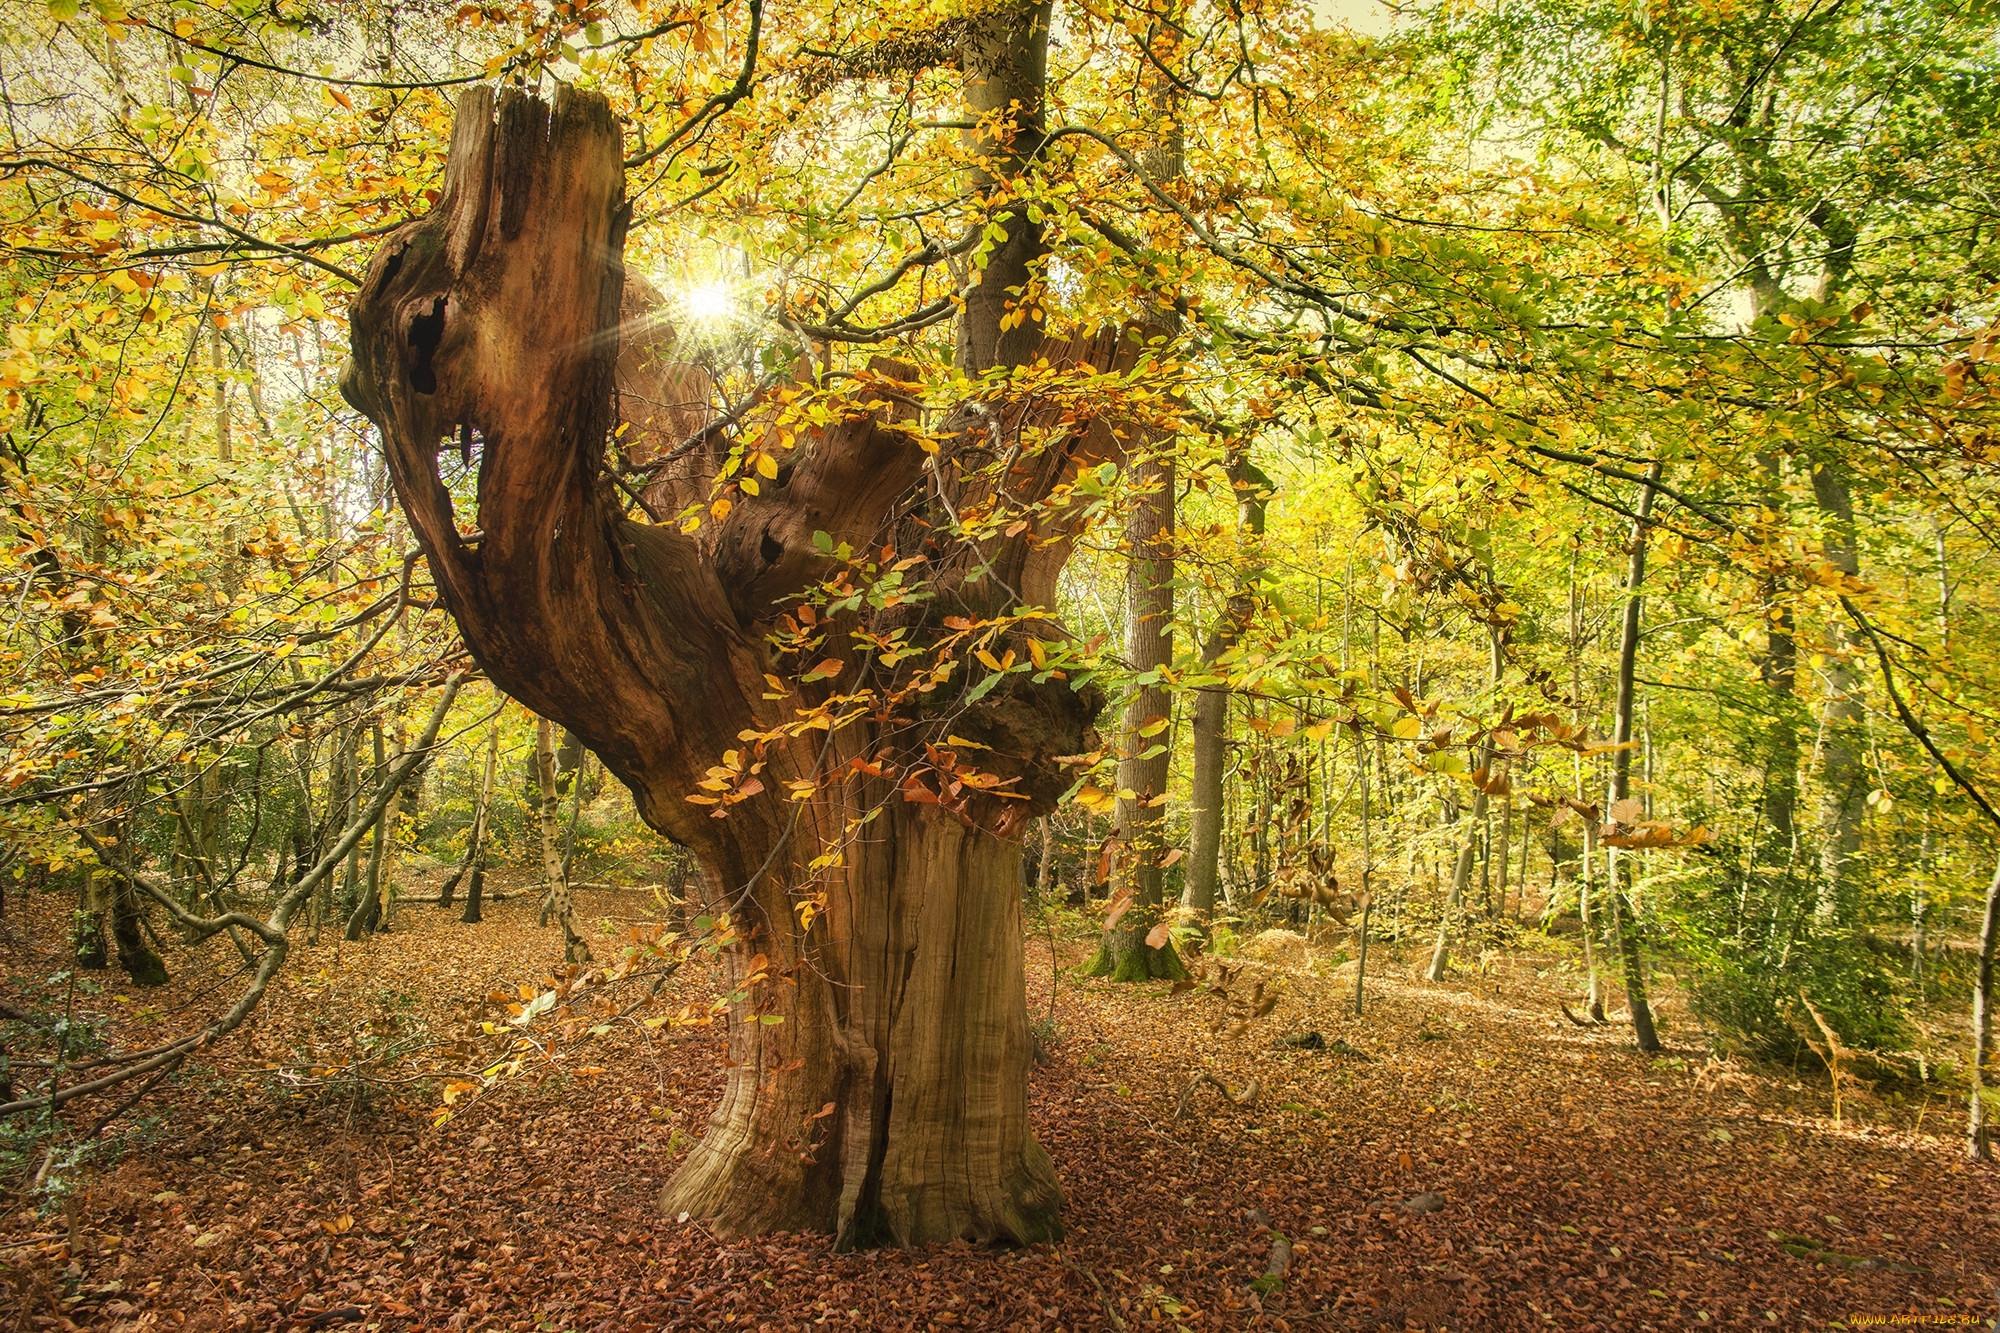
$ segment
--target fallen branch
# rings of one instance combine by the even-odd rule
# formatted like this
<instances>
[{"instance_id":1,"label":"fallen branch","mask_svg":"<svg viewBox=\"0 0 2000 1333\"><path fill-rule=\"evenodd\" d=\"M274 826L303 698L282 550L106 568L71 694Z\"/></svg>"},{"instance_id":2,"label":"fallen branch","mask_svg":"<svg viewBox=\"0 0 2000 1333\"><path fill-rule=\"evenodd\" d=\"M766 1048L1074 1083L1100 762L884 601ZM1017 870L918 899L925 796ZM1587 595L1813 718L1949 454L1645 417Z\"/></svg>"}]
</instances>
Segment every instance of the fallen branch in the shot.
<instances>
[{"instance_id":1,"label":"fallen branch","mask_svg":"<svg viewBox=\"0 0 2000 1333\"><path fill-rule=\"evenodd\" d=\"M1240 1091L1230 1089L1228 1085L1207 1071L1203 1071L1188 1082L1182 1089L1177 1097L1175 1118L1180 1119L1184 1115L1191 1097L1195 1090L1205 1083L1221 1091L1229 1102L1240 1107L1255 1105L1261 1090L1259 1082L1254 1078Z\"/></svg>"},{"instance_id":2,"label":"fallen branch","mask_svg":"<svg viewBox=\"0 0 2000 1333\"><path fill-rule=\"evenodd\" d=\"M1067 1256L1060 1247L1055 1247L1053 1252L1066 1269L1085 1279L1094 1291L1107 1318L1113 1329L1123 1333L1127 1327L1102 1285L1090 1271L1078 1265Z\"/></svg>"},{"instance_id":3,"label":"fallen branch","mask_svg":"<svg viewBox=\"0 0 2000 1333\"><path fill-rule=\"evenodd\" d=\"M102 1077L0 1105L0 1116L59 1107L77 1098L98 1093L182 1061L236 1029L256 1009L289 952L288 931L295 913L311 892L342 861L381 816L392 794L436 745L439 730L466 675L455 671L450 677L418 743L393 766L376 797L317 864L298 879L264 922L235 911L212 918L200 918L186 911L151 876L130 869L84 826L74 830L91 848L101 865L163 905L178 924L204 939L235 924L246 927L266 944L248 988L224 1014L202 1029L169 1042Z\"/></svg>"}]
</instances>

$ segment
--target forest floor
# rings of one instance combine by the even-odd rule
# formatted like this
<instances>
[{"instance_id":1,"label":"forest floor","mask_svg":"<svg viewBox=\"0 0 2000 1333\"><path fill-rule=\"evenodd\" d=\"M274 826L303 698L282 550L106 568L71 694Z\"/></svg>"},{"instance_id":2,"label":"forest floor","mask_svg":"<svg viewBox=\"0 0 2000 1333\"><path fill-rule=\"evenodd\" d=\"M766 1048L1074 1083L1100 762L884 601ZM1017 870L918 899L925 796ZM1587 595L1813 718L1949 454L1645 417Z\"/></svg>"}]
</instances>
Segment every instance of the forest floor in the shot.
<instances>
[{"instance_id":1,"label":"forest floor","mask_svg":"<svg viewBox=\"0 0 2000 1333\"><path fill-rule=\"evenodd\" d=\"M2000 1281L2000 1171L1961 1160L1962 1108L1943 1098L1862 1092L1834 1123L1825 1079L1787 1070L1714 1070L1664 977L1667 1056L1642 1057L1624 1027L1577 1029L1557 1009L1574 984L1554 953L1524 948L1438 987L1413 980L1414 951L1370 979L1366 1017L1352 1017L1352 975L1289 968L1276 1011L1232 1035L1223 996L1076 980L1087 940L1065 939L1053 1002L1058 1038L1032 1079L1033 1118L1066 1186L1065 1244L1006 1251L968 1245L835 1256L817 1234L725 1244L656 1213L656 1191L702 1126L721 1081L720 1029L613 1030L593 1052L600 1076L511 1084L434 1131L435 1091L348 1085L300 1091L262 1067L307 1047L338 1051L361 1028L410 1043L463 1022L494 986L515 987L558 959L556 931L534 928L532 895L493 904L482 926L412 903L388 934L359 945L300 947L260 1018L136 1112L164 1118L90 1180L69 1220L15 1202L0 1229L0 1311L23 1329L1052 1329L1825 1329L1896 1323L1987 1325ZM75 1005L134 1031L174 1032L233 991L234 949L219 939L168 960L178 975L163 992L111 985ZM10 991L56 970L61 903L40 897L8 903ZM643 894L580 894L583 920L643 917ZM1030 1013L1050 1012L1050 947L1030 941ZM1277 1232L1295 1246L1283 1285L1259 1293ZM677 979L683 999L706 998L712 978L694 971ZM1202 1070L1255 1101L1237 1106L1208 1082L1182 1092ZM1328 1049L1274 1047L1311 1028Z\"/></svg>"}]
</instances>

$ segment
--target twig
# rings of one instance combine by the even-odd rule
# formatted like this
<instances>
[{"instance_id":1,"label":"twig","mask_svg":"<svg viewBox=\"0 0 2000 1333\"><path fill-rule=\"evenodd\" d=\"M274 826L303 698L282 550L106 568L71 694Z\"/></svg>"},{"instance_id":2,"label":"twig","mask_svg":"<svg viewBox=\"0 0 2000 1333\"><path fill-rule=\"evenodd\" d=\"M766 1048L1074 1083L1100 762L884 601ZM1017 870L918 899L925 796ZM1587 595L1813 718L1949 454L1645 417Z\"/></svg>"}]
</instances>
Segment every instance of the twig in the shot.
<instances>
[{"instance_id":1,"label":"twig","mask_svg":"<svg viewBox=\"0 0 2000 1333\"><path fill-rule=\"evenodd\" d=\"M1113 1328L1123 1333L1127 1326L1113 1304L1108 1294L1093 1273L1072 1261L1060 1247L1052 1247L1052 1251L1065 1268L1085 1279L1094 1291L1107 1318Z\"/></svg>"}]
</instances>

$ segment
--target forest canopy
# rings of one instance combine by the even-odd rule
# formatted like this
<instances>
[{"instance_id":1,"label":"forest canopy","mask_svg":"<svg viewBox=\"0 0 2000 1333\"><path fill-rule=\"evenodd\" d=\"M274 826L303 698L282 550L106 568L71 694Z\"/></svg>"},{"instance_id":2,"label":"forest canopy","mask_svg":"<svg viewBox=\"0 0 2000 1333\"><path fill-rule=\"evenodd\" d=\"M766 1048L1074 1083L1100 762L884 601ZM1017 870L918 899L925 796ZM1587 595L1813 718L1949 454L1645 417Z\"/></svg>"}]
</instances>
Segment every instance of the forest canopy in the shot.
<instances>
[{"instance_id":1,"label":"forest canopy","mask_svg":"<svg viewBox=\"0 0 2000 1333\"><path fill-rule=\"evenodd\" d=\"M2000 277L1995 22L1986 7L1921 0L1611 4L1492 0L1396 7L1132 0L844 5L1 0L0 286L7 571L0 585L0 870L8 904L59 902L66 966L18 983L9 1023L4 1160L46 1195L110 1121L247 1022L322 936L360 942L440 903L478 923L488 867L516 868L551 926L541 977L449 1063L407 1065L436 1127L541 1059L586 1067L590 1034L611 1019L728 1030L721 1103L658 1202L727 1236L814 1229L852 1243L1058 1239L1064 1193L1029 1116L1029 1071L1054 1029L1028 1013L1028 943L1061 911L1093 937L1082 974L1174 987L1273 928L1352 956L1357 1014L1378 967L1441 984L1532 937L1561 956L1580 1026L1619 1010L1650 1054L1658 987L1686 993L1679 1045L1820 1069L1944 1083L1985 1154L1996 917ZM164 985L199 945L232 959L229 979L146 1040L100 1033L84 1062L53 1022L82 975ZM660 917L630 931L574 909L574 888L646 885Z\"/></svg>"}]
</instances>

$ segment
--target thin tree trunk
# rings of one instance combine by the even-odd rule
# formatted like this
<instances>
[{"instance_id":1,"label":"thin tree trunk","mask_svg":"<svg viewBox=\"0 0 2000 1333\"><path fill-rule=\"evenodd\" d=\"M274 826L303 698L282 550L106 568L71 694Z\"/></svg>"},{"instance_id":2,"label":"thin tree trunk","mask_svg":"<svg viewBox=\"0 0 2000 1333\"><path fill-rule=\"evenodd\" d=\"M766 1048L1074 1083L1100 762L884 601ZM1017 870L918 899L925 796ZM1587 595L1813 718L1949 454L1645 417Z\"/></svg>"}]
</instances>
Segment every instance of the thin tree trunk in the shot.
<instances>
[{"instance_id":1,"label":"thin tree trunk","mask_svg":"<svg viewBox=\"0 0 2000 1333\"><path fill-rule=\"evenodd\" d=\"M478 799L479 812L472 839L477 850L470 862L470 873L465 910L461 918L461 923L474 924L482 921L484 867L486 859L501 728L500 716L496 715L490 730L483 776Z\"/></svg>"},{"instance_id":2,"label":"thin tree trunk","mask_svg":"<svg viewBox=\"0 0 2000 1333\"><path fill-rule=\"evenodd\" d=\"M131 838L131 816L127 813L111 825L112 838L108 841L113 857L120 862L114 882L106 886L109 900L111 933L121 967L136 986L155 986L166 984L169 978L164 962L145 942L142 931L141 908L130 878L134 869Z\"/></svg>"},{"instance_id":3,"label":"thin tree trunk","mask_svg":"<svg viewBox=\"0 0 2000 1333\"><path fill-rule=\"evenodd\" d=\"M1190 841L1183 904L1203 929L1213 918L1220 880L1226 809L1227 735L1233 694L1225 683L1201 687L1196 696L1191 743L1193 767L1189 805ZM1227 472L1237 496L1238 553L1261 546L1270 484L1239 444L1231 448ZM1209 672L1235 642L1255 606L1247 589L1255 582L1260 561L1243 561L1237 587L1227 600L1220 622L1203 647L1203 666Z\"/></svg>"},{"instance_id":4,"label":"thin tree trunk","mask_svg":"<svg viewBox=\"0 0 2000 1333\"><path fill-rule=\"evenodd\" d=\"M542 924L553 918L563 932L565 957L572 962L586 962L590 956L587 943L575 932L571 896L561 853L553 728L547 717L538 717L534 762L540 797L537 813L546 897L543 901Z\"/></svg>"},{"instance_id":5,"label":"thin tree trunk","mask_svg":"<svg viewBox=\"0 0 2000 1333\"><path fill-rule=\"evenodd\" d=\"M1799 755L1798 720L1794 711L1796 692L1796 640L1791 608L1781 604L1782 588L1775 572L1759 581L1768 620L1764 647L1757 660L1760 677L1772 695L1768 727L1762 801L1765 841L1759 849L1760 859L1771 864L1790 864L1795 856ZM1760 453L1757 460L1763 483L1765 508L1774 515L1783 513L1787 505L1782 484L1783 459L1775 453Z\"/></svg>"},{"instance_id":6,"label":"thin tree trunk","mask_svg":"<svg viewBox=\"0 0 2000 1333\"><path fill-rule=\"evenodd\" d=\"M1149 452L1133 460L1128 471L1136 501L1127 523L1126 610L1126 658L1142 682L1121 719L1118 820L1126 844L1122 890L1131 895L1131 905L1116 926L1107 928L1090 971L1119 980L1184 977L1187 972L1171 942L1154 943L1164 910L1165 806L1173 754L1173 701L1162 678L1173 661L1174 582L1176 571L1176 437L1168 433L1151 439ZM1182 175L1183 138L1179 88L1170 80L1152 77L1149 91L1156 123L1153 141L1141 158L1146 176L1169 187ZM1169 339L1179 334L1180 318L1169 291L1158 319ZM1156 29L1149 37L1167 37Z\"/></svg>"},{"instance_id":7,"label":"thin tree trunk","mask_svg":"<svg viewBox=\"0 0 2000 1333\"><path fill-rule=\"evenodd\" d=\"M1589 983L1587 1014L1593 1021L1608 1022L1604 1011L1605 989L1596 957L1595 944L1596 927L1592 920L1591 903L1592 872L1597 856L1597 821L1585 816L1579 879L1579 911L1584 952Z\"/></svg>"},{"instance_id":8,"label":"thin tree trunk","mask_svg":"<svg viewBox=\"0 0 2000 1333\"><path fill-rule=\"evenodd\" d=\"M399 789L391 798L384 818L377 821L372 831L371 846L363 893L358 899L347 921L344 938L349 942L358 941L381 925L381 901L379 896L385 853L386 830L393 823L401 794ZM373 778L378 785L389 771L381 722L377 718L371 726L374 761Z\"/></svg>"},{"instance_id":9,"label":"thin tree trunk","mask_svg":"<svg viewBox=\"0 0 2000 1333\"><path fill-rule=\"evenodd\" d=\"M380 863L373 877L377 907L371 919L373 929L386 931L391 927L395 898L395 870L400 850L400 821L406 806L417 801L422 767L413 771L409 779L398 785L382 822L383 837ZM393 771L406 751L408 742L407 718L398 715L385 771Z\"/></svg>"},{"instance_id":10,"label":"thin tree trunk","mask_svg":"<svg viewBox=\"0 0 2000 1333\"><path fill-rule=\"evenodd\" d=\"M1851 866L1860 846L1867 783L1862 751L1863 708L1859 696L1862 674L1858 657L1862 650L1845 618L1835 617L1829 625L1829 650L1822 668L1824 685L1820 826L1820 872L1816 918L1823 926L1835 925L1851 915L1854 886ZM1814 496L1828 523L1823 548L1827 561L1844 576L1858 577L1858 551L1852 504L1844 466L1834 460L1813 469Z\"/></svg>"},{"instance_id":11,"label":"thin tree trunk","mask_svg":"<svg viewBox=\"0 0 2000 1333\"><path fill-rule=\"evenodd\" d=\"M1175 470L1170 440L1155 442L1159 451L1134 467L1135 502L1127 524L1126 660L1140 682L1122 718L1118 775L1117 834L1123 843L1114 902L1129 897L1129 907L1104 930L1098 953L1086 971L1121 982L1183 977L1187 974L1171 942L1149 943L1163 906L1164 815L1172 752L1172 700L1161 677L1173 658Z\"/></svg>"},{"instance_id":12,"label":"thin tree trunk","mask_svg":"<svg viewBox=\"0 0 2000 1333\"><path fill-rule=\"evenodd\" d=\"M1925 971L1926 933L1929 910L1927 891L1927 879L1933 873L1932 834L1928 827L1929 815L1927 811L1925 829L1921 838L1918 869L1911 891L1911 979L1921 994L1925 983Z\"/></svg>"},{"instance_id":13,"label":"thin tree trunk","mask_svg":"<svg viewBox=\"0 0 2000 1333\"><path fill-rule=\"evenodd\" d=\"M1993 1098L1986 1086L1985 1071L1993 1050L1993 979L1997 952L2000 952L2000 865L1996 870L1986 895L1972 1001L1972 1029L1973 1045L1970 1075L1967 1148L1968 1156L1976 1160L1986 1160L1992 1156L1987 1104Z\"/></svg>"},{"instance_id":14,"label":"thin tree trunk","mask_svg":"<svg viewBox=\"0 0 2000 1333\"><path fill-rule=\"evenodd\" d=\"M1443 980L1450 970L1450 943L1460 924L1465 896L1470 884L1476 852L1477 829L1484 814L1486 794L1480 791L1475 794L1471 819L1467 823L1465 835L1455 856L1448 894L1444 902L1437 936L1425 975L1427 980L1435 983ZM1457 822L1459 815L1455 804L1450 807L1450 822Z\"/></svg>"},{"instance_id":15,"label":"thin tree trunk","mask_svg":"<svg viewBox=\"0 0 2000 1333\"><path fill-rule=\"evenodd\" d=\"M1356 758L1361 800L1361 825L1363 849L1354 1005L1356 1018L1363 1015L1371 914L1373 902L1372 878L1373 860L1369 771L1370 759L1365 738L1356 727Z\"/></svg>"},{"instance_id":16,"label":"thin tree trunk","mask_svg":"<svg viewBox=\"0 0 2000 1333\"><path fill-rule=\"evenodd\" d=\"M1580 816L1584 829L1580 841L1578 876L1579 914L1588 981L1588 1015L1595 1021L1604 1022L1604 986L1596 958L1594 925L1591 908L1592 881L1597 852L1597 820L1587 814ZM1587 714L1583 699L1581 667L1583 614L1582 597L1576 571L1577 552L1573 551L1570 569L1569 598L1569 647L1575 720L1581 734L1586 728ZM1582 756L1573 756L1576 796L1580 804L1586 797Z\"/></svg>"},{"instance_id":17,"label":"thin tree trunk","mask_svg":"<svg viewBox=\"0 0 2000 1333\"><path fill-rule=\"evenodd\" d=\"M106 906L110 892L108 882L113 871L86 866L81 869L78 905L73 915L71 930L71 952L76 966L97 971L108 967L110 954L106 936L107 915Z\"/></svg>"},{"instance_id":18,"label":"thin tree trunk","mask_svg":"<svg viewBox=\"0 0 2000 1333\"><path fill-rule=\"evenodd\" d=\"M346 779L345 802L336 827L350 827L358 815L361 784L359 757L356 753L360 737L360 721L357 717L342 735ZM340 903L342 910L351 916L359 902L361 848L358 842L350 851L343 870Z\"/></svg>"},{"instance_id":19,"label":"thin tree trunk","mask_svg":"<svg viewBox=\"0 0 2000 1333\"><path fill-rule=\"evenodd\" d=\"M1050 903L1056 882L1054 863L1055 848L1054 835L1054 816L1050 814L1041 818L1041 842L1037 870L1036 896L1045 909Z\"/></svg>"},{"instance_id":20,"label":"thin tree trunk","mask_svg":"<svg viewBox=\"0 0 2000 1333\"><path fill-rule=\"evenodd\" d=\"M1450 969L1450 940L1460 922L1481 834L1488 824L1489 798L1487 791L1482 786L1475 789L1466 835L1455 862L1451 886L1426 976L1432 982L1442 981ZM1501 638L1497 629L1489 633L1489 684L1497 700L1504 664ZM1483 744L1474 756L1480 767L1490 775L1494 752L1490 744ZM1486 904L1486 915L1491 916L1490 897Z\"/></svg>"},{"instance_id":21,"label":"thin tree trunk","mask_svg":"<svg viewBox=\"0 0 2000 1333\"><path fill-rule=\"evenodd\" d=\"M1635 673L1641 626L1642 588L1645 576L1649 521L1661 465L1654 462L1642 487L1630 542L1630 558L1619 651L1611 776L1606 811L1629 798L1635 691ZM1613 848L1607 899L1621 952L1628 1006L1638 1046L1649 1054L1661 1049L1647 997L1639 921L1631 900L1630 855Z\"/></svg>"},{"instance_id":22,"label":"thin tree trunk","mask_svg":"<svg viewBox=\"0 0 2000 1333\"><path fill-rule=\"evenodd\" d=\"M491 770L497 745L499 723L496 715L488 747L488 777L475 780L473 808L467 831L466 849L457 868L441 887L438 902L439 910L447 910L455 905L456 890L480 859L490 794Z\"/></svg>"},{"instance_id":23,"label":"thin tree trunk","mask_svg":"<svg viewBox=\"0 0 2000 1333\"><path fill-rule=\"evenodd\" d=\"M589 753L579 748L579 752L572 776L571 809L564 836L562 852L562 875L565 883L573 882L573 868L578 846L581 812L590 760Z\"/></svg>"}]
</instances>

